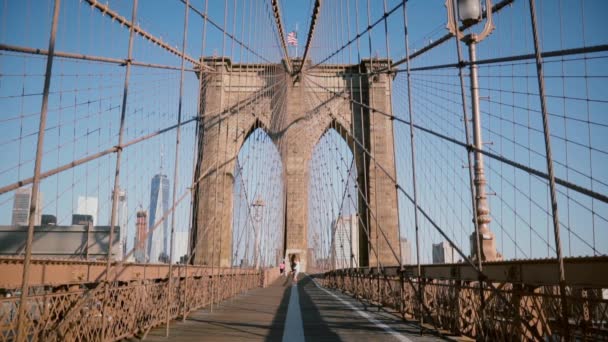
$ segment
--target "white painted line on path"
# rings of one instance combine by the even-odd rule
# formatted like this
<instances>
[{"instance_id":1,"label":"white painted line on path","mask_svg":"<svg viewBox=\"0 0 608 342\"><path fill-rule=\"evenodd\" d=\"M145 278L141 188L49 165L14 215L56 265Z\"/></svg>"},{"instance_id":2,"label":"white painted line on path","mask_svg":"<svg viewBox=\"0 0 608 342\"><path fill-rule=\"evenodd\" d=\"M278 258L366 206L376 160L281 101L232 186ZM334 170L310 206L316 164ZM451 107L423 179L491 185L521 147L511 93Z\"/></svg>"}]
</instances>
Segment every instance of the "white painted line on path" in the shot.
<instances>
[{"instance_id":1,"label":"white painted line on path","mask_svg":"<svg viewBox=\"0 0 608 342\"><path fill-rule=\"evenodd\" d=\"M305 342L303 323L299 302L298 287L295 283L291 288L291 293L286 317L285 322L283 335L282 340L284 342Z\"/></svg>"},{"instance_id":2,"label":"white painted line on path","mask_svg":"<svg viewBox=\"0 0 608 342\"><path fill-rule=\"evenodd\" d=\"M411 342L413 341L397 332L387 325L375 319L365 312L360 310L348 302L339 297L330 291L319 285L315 279L311 278L307 275L314 283L317 287L333 297L352 310L356 312L361 316L365 318L372 323L394 337L399 341L406 342Z\"/></svg>"}]
</instances>

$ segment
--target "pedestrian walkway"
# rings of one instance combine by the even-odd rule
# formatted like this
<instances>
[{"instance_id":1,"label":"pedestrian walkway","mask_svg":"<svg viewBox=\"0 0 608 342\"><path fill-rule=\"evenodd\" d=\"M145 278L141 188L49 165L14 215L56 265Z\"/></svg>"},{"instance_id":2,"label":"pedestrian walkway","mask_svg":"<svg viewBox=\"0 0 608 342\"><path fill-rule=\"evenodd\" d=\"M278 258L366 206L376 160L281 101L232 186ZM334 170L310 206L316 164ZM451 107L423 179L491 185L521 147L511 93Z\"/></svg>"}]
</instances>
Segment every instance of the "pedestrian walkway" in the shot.
<instances>
[{"instance_id":1,"label":"pedestrian walkway","mask_svg":"<svg viewBox=\"0 0 608 342\"><path fill-rule=\"evenodd\" d=\"M320 342L326 341L437 341L438 337L428 335L420 336L418 327L404 322L396 316L373 307L366 308L359 302L349 297L320 287L309 276L302 276L296 286L283 277L268 287L253 290L232 300L225 301L211 312L207 309L191 313L185 322L178 321L172 322L169 341L287 341L293 342L308 341ZM151 330L146 339L148 341L166 341L164 326Z\"/></svg>"}]
</instances>

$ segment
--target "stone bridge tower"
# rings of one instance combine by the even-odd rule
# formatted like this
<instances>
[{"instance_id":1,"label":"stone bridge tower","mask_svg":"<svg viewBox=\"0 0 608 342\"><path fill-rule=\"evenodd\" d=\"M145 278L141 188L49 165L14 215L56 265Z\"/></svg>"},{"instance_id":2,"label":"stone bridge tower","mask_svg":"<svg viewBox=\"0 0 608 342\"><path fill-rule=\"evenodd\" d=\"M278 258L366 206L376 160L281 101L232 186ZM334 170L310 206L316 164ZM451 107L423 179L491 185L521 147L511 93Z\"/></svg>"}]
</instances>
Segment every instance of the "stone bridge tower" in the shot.
<instances>
[{"instance_id":1,"label":"stone bridge tower","mask_svg":"<svg viewBox=\"0 0 608 342\"><path fill-rule=\"evenodd\" d=\"M378 260L384 265L397 265L399 253L397 196L393 128L391 100L391 76L385 73L372 76L367 75L370 71L388 67L388 60L364 60L361 64L326 66L304 71L298 76L289 75L282 64L232 64L228 58L207 58L203 61L216 71L201 73L201 114L199 137L199 153L195 177L201 181L195 191L193 232L191 250L198 243L198 247L193 250L195 264L230 266L232 261L233 174L238 153L248 136L257 128L265 130L279 150L283 166L285 202L285 254L298 253L306 271L307 250L309 163L314 147L328 129L335 129L345 140L353 152L358 173L359 241L359 265L375 266ZM370 107L383 113L370 113ZM295 60L296 69L301 61Z\"/></svg>"}]
</instances>

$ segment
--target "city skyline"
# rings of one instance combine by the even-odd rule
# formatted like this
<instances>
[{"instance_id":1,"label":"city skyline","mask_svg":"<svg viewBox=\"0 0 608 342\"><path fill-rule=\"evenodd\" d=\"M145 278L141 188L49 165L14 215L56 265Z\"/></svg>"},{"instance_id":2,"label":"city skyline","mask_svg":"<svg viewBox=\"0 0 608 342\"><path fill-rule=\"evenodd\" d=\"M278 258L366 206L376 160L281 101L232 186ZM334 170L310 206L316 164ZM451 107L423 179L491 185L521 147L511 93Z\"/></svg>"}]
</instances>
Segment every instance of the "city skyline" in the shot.
<instances>
[{"instance_id":1,"label":"city skyline","mask_svg":"<svg viewBox=\"0 0 608 342\"><path fill-rule=\"evenodd\" d=\"M133 246L129 250L129 213L127 205L127 195L125 190L120 189L118 193L117 222L118 230L114 231L119 235L119 247L115 249L121 253L114 253L114 259L121 260L132 252L127 261L134 262L158 262L160 257L165 259L169 257L169 249L170 237L168 233L168 219L164 220L160 227L155 230L156 234L147 232L154 226L152 220L148 225L148 212L139 208L135 213L136 220L133 224L135 228L132 235ZM71 216L71 222L58 226L65 227L84 224L84 221L92 219L92 226L103 226L97 222L99 202L97 197L91 196L78 196L77 205ZM168 189L169 185L167 176L163 174L157 174L151 180L151 205L156 202L155 221L159 220L168 209ZM18 188L14 193L11 226L27 226L29 213L29 203L31 196L31 187ZM174 239L174 252L173 263L177 262L188 252L187 243L189 231L176 231ZM54 214L46 214L41 212L43 206L39 203L44 199L43 194L39 193L35 226L57 225L57 220ZM146 238L142 249L137 248L138 239ZM42 222L42 217L46 217L47 222ZM151 259L150 252L155 253Z\"/></svg>"}]
</instances>

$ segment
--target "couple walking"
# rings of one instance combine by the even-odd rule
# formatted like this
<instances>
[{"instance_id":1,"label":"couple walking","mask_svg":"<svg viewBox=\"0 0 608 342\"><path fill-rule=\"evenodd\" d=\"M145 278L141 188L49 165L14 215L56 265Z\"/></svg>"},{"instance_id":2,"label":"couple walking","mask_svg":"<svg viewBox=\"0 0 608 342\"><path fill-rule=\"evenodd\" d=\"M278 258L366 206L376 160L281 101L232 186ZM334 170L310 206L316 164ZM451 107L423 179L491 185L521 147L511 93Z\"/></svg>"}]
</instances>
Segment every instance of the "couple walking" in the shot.
<instances>
[{"instance_id":1,"label":"couple walking","mask_svg":"<svg viewBox=\"0 0 608 342\"><path fill-rule=\"evenodd\" d=\"M291 267L291 275L293 278L293 282L297 282L297 278L300 271L300 263L299 259L294 256L292 256L290 265ZM282 261L279 266L280 270L281 276L287 276L287 275L285 271L285 261Z\"/></svg>"}]
</instances>

